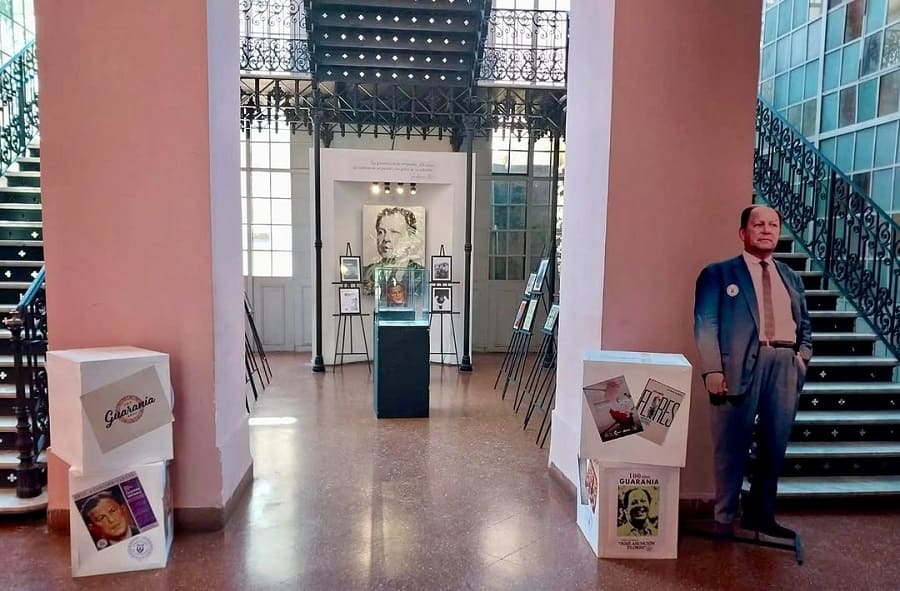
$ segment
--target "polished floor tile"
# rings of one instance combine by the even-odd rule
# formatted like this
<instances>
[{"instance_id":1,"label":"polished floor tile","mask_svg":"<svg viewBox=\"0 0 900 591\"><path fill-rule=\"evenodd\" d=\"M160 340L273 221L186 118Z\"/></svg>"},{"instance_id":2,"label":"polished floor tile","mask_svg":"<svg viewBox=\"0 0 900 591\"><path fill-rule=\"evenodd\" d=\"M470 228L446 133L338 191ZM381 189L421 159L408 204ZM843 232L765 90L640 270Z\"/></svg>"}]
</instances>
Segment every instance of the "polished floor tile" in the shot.
<instances>
[{"instance_id":1,"label":"polished floor tile","mask_svg":"<svg viewBox=\"0 0 900 591\"><path fill-rule=\"evenodd\" d=\"M433 366L430 419L375 420L372 409L372 382L365 365L355 364L323 375L310 372L308 355L271 354L275 377L254 410L251 431L256 476L250 493L223 532L177 535L167 569L74 580L70 576L67 538L47 533L42 518L0 519L0 555L5 559L0 589L44 590L133 588L142 590L395 589L577 590L584 589L897 589L900 578L900 510L872 500L784 512L784 522L802 531L806 548L807 563L798 567L789 553L686 536L681 540L678 561L596 560L574 522L574 498L547 474L547 451L535 446L534 423L523 433L521 420L492 388L500 356L476 356L474 374L460 374L450 367Z\"/></svg>"}]
</instances>

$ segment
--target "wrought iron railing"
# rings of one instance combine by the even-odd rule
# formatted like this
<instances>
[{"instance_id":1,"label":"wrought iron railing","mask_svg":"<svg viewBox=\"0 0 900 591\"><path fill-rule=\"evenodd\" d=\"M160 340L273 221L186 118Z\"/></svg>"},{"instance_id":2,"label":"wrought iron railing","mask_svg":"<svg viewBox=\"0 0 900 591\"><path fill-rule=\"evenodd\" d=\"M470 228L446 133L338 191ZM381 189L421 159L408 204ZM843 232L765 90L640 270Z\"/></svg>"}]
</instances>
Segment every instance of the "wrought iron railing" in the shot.
<instances>
[{"instance_id":1,"label":"wrought iron railing","mask_svg":"<svg viewBox=\"0 0 900 591\"><path fill-rule=\"evenodd\" d=\"M0 174L3 174L16 159L23 154L29 142L37 135L39 123L38 110L38 94L37 65L35 53L35 42L31 41L0 68Z\"/></svg>"},{"instance_id":2,"label":"wrought iron railing","mask_svg":"<svg viewBox=\"0 0 900 591\"><path fill-rule=\"evenodd\" d=\"M19 463L16 473L17 497L28 498L38 496L41 492L44 479L44 469L37 464L40 453L50 445L49 412L46 371L44 365L47 348L47 322L45 288L45 271L42 267L14 311L3 322L11 333L16 389L16 441Z\"/></svg>"},{"instance_id":3,"label":"wrought iron railing","mask_svg":"<svg viewBox=\"0 0 900 591\"><path fill-rule=\"evenodd\" d=\"M786 226L790 228L816 264L824 273L827 284L839 290L883 340L894 355L900 358L900 226L880 207L782 117L770 104L760 97L757 104L756 119L756 142L754 158L754 188L760 197L781 211Z\"/></svg>"},{"instance_id":4,"label":"wrought iron railing","mask_svg":"<svg viewBox=\"0 0 900 591\"><path fill-rule=\"evenodd\" d=\"M486 42L482 58L479 79L486 82L509 83L531 85L549 85L564 86L566 82L568 35L568 11L496 9L490 12Z\"/></svg>"},{"instance_id":5,"label":"wrought iron railing","mask_svg":"<svg viewBox=\"0 0 900 591\"><path fill-rule=\"evenodd\" d=\"M249 72L283 73L292 74L308 74L311 70L309 50L307 41L306 16L303 0L239 0L240 22L240 67L242 71Z\"/></svg>"}]
</instances>

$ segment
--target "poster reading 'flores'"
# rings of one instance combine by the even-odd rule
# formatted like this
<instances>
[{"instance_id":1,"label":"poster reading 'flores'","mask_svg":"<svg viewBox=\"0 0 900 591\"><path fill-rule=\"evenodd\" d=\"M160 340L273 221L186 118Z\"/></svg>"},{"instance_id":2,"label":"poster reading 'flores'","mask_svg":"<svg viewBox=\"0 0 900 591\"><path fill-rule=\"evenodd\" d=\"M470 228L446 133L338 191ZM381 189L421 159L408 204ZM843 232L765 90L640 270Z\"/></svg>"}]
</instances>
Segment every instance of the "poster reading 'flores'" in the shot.
<instances>
[{"instance_id":1,"label":"poster reading 'flores'","mask_svg":"<svg viewBox=\"0 0 900 591\"><path fill-rule=\"evenodd\" d=\"M86 393L82 397L82 405L101 451L105 453L173 421L172 410L157 372L154 367L147 367L120 380Z\"/></svg>"}]
</instances>

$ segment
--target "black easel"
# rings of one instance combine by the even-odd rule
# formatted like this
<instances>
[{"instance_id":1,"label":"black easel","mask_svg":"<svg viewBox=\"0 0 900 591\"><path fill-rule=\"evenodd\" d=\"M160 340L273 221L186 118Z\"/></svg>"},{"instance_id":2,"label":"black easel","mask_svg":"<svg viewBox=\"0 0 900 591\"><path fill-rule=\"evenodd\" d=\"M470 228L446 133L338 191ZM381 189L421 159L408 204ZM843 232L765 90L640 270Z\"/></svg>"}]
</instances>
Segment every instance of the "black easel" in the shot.
<instances>
[{"instance_id":1,"label":"black easel","mask_svg":"<svg viewBox=\"0 0 900 591\"><path fill-rule=\"evenodd\" d=\"M453 310L454 305L453 290L453 285L459 285L460 281L444 280L436 280L432 278L431 287L448 287L451 291L451 308L449 311L445 310L431 310L429 318L429 330L431 327L431 322L434 316L440 317L440 328L439 330L440 342L439 352L430 352L430 356L439 355L439 363L444 365L444 356L451 353L455 356L457 367L460 363L457 340L455 330L454 316L461 313ZM451 332L453 343L452 351L445 351L444 344L444 327L445 317L449 316ZM445 253L445 247L441 243L439 256L447 256ZM452 278L452 265L448 277Z\"/></svg>"},{"instance_id":2,"label":"black easel","mask_svg":"<svg viewBox=\"0 0 900 591\"><path fill-rule=\"evenodd\" d=\"M540 412L543 416L536 438L535 443L543 447L551 427L551 413L555 399L557 367L557 358L556 335L558 324L558 302L551 306L551 311L556 307L556 313L552 319L548 317L542 330L544 337L541 350L535 359L532 367L533 379L530 387L526 387L526 392L531 391L531 397L523 425L523 430L527 429L529 423L535 412Z\"/></svg>"},{"instance_id":3,"label":"black easel","mask_svg":"<svg viewBox=\"0 0 900 591\"><path fill-rule=\"evenodd\" d=\"M259 365L263 370L263 374L260 374L261 381L264 375L266 383L271 381L272 374L262 342L256 327L252 313L252 308L245 292L244 297L244 303L245 315L252 338L252 341L247 337L245 329L245 340L247 340L247 346L252 356L255 355L259 360Z\"/></svg>"},{"instance_id":4,"label":"black easel","mask_svg":"<svg viewBox=\"0 0 900 591\"><path fill-rule=\"evenodd\" d=\"M361 298L360 302L360 311L351 313L342 311L332 314L337 320L333 361L332 367L334 373L338 365L344 366L344 357L364 355L366 360L369 373L372 373L371 361L368 350L367 339L363 318L371 315L361 313ZM340 293L342 289L356 289L361 296L362 276L354 280L347 280L342 276L340 281L331 283L336 286L338 296L337 300L340 307ZM364 352L356 351L354 344L354 331L353 318L358 318L364 347ZM351 244L347 242L344 256L353 257ZM349 352L347 348L348 341L347 334L349 328ZM361 263L358 267L358 273L362 273ZM337 348L340 342L340 350ZM337 362L340 356L340 363Z\"/></svg>"}]
</instances>

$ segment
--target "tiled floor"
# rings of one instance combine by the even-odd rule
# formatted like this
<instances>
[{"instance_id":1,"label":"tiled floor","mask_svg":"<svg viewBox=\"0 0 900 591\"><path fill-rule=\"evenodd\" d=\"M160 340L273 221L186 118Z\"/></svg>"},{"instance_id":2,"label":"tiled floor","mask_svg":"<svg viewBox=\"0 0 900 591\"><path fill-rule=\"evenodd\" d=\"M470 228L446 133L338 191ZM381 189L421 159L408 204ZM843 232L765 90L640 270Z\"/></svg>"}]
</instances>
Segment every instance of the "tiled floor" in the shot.
<instances>
[{"instance_id":1,"label":"tiled floor","mask_svg":"<svg viewBox=\"0 0 900 591\"><path fill-rule=\"evenodd\" d=\"M168 569L76 580L69 577L67 538L48 534L41 520L0 521L1 589L108 589L316 589L339 590L366 589L541 589L554 590L599 589L900 589L900 511L869 500L837 509L784 514L784 522L802 531L808 562L798 567L789 553L689 537L681 541L678 561L596 560L574 523L574 499L547 475L547 452L534 446L534 432L522 433L520 418L491 389L500 357L476 357L474 375L433 367L430 420L374 420L371 387L366 366L356 365L323 376L310 373L308 356L273 355L274 378L254 416L287 419L250 428L255 458L255 480L248 500L222 532L177 535Z\"/></svg>"}]
</instances>

